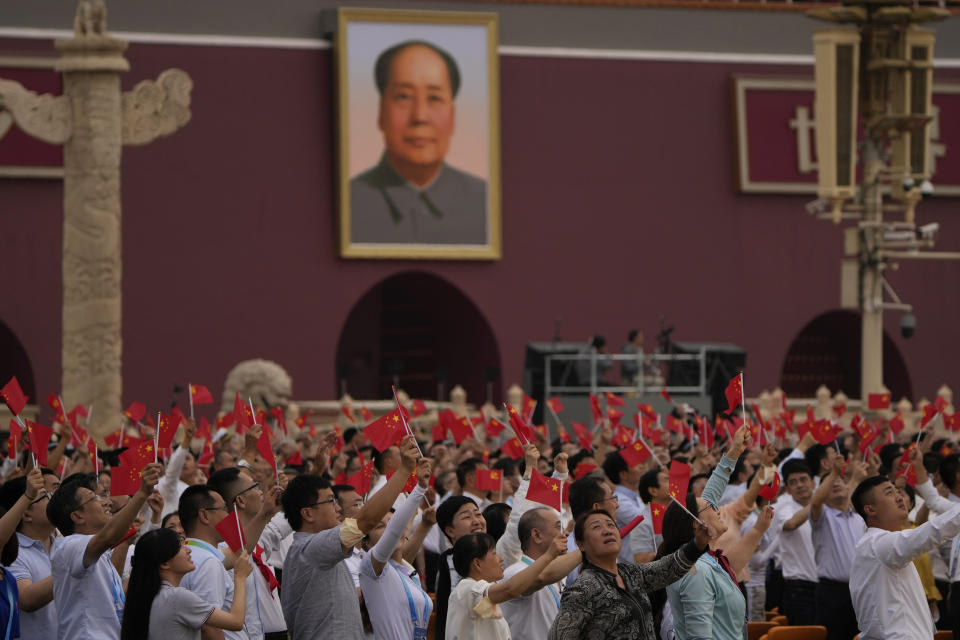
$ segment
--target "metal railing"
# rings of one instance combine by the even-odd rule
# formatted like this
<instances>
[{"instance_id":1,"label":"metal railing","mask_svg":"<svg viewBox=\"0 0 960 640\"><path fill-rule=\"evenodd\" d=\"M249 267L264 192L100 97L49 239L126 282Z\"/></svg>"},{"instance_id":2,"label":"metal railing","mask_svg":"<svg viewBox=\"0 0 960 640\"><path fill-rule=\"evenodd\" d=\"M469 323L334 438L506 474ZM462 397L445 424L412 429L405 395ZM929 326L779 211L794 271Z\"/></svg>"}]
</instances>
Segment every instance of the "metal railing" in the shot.
<instances>
[{"instance_id":1,"label":"metal railing","mask_svg":"<svg viewBox=\"0 0 960 640\"><path fill-rule=\"evenodd\" d=\"M604 392L641 394L653 389L658 390L665 389L669 393L706 395L706 348L702 347L698 353L686 354L646 354L642 352L635 354L602 354L597 352L576 354L558 354L545 356L545 396L550 397L556 393L591 393ZM636 364L638 371L635 382L627 385L624 380L620 385L603 383L602 376L598 369L609 363L611 367L613 362L631 362ZM664 384L669 377L661 374L671 363L692 362L698 363L698 377L696 385L668 385ZM559 363L569 363L563 374L563 378L558 381L553 379L554 362ZM566 380L576 368L578 385L566 384ZM660 370L661 375L647 373L652 369ZM587 373L586 380L580 378L585 369Z\"/></svg>"}]
</instances>

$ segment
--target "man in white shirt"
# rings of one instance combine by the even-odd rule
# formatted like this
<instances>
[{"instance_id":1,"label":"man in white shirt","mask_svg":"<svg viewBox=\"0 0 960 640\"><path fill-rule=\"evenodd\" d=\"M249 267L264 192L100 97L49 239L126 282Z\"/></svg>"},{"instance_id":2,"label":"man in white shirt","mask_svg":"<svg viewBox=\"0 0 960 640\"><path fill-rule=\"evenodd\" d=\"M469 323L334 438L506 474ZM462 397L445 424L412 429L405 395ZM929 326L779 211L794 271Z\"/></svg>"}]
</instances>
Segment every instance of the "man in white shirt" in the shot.
<instances>
[{"instance_id":1,"label":"man in white shirt","mask_svg":"<svg viewBox=\"0 0 960 640\"><path fill-rule=\"evenodd\" d=\"M922 456L914 451L913 460L917 481L917 492L929 505L931 510L940 513L914 529L904 529L908 524L908 501L884 476L874 476L863 481L852 495L853 506L865 521L868 529L858 542L850 573L850 589L862 640L910 640L933 637L935 630L919 575L912 561L942 542L960 533L960 505L940 497L930 481L922 464Z\"/></svg>"},{"instance_id":2,"label":"man in white shirt","mask_svg":"<svg viewBox=\"0 0 960 640\"><path fill-rule=\"evenodd\" d=\"M560 582L581 560L580 553L575 552L559 556L546 568L522 596L499 604L503 614L510 627L512 638L546 638L552 624L559 612L560 600ZM503 578L504 582L522 571L547 552L556 537L563 535L559 516L556 510L543 506L530 509L520 518L517 531L523 553L519 561L505 568Z\"/></svg>"},{"instance_id":3,"label":"man in white shirt","mask_svg":"<svg viewBox=\"0 0 960 640\"><path fill-rule=\"evenodd\" d=\"M110 513L107 501L90 489L97 482L93 476L75 476L68 478L49 500L46 509L48 519L65 537L56 541L51 553L54 599L57 605L58 635L59 640L118 640L125 601L121 579L113 562L111 549L122 540L157 483L163 471L162 465L153 462L143 469L140 487L125 507L115 514Z\"/></svg>"},{"instance_id":4,"label":"man in white shirt","mask_svg":"<svg viewBox=\"0 0 960 640\"><path fill-rule=\"evenodd\" d=\"M783 480L787 493L777 499L772 529L780 533L777 551L781 565L784 582L781 609L791 625L813 625L816 617L815 592L818 576L812 539L811 525L808 521L809 507L813 489L813 477L803 460L791 460L782 467Z\"/></svg>"},{"instance_id":5,"label":"man in white shirt","mask_svg":"<svg viewBox=\"0 0 960 640\"><path fill-rule=\"evenodd\" d=\"M286 625L283 616L276 576L264 560L264 550L259 541L265 526L279 510L280 489L275 485L265 493L247 469L232 468L216 471L206 484L221 494L227 506L231 505L238 512L251 562L255 567L246 580L246 600L244 630L250 640L259 640L286 637Z\"/></svg>"}]
</instances>

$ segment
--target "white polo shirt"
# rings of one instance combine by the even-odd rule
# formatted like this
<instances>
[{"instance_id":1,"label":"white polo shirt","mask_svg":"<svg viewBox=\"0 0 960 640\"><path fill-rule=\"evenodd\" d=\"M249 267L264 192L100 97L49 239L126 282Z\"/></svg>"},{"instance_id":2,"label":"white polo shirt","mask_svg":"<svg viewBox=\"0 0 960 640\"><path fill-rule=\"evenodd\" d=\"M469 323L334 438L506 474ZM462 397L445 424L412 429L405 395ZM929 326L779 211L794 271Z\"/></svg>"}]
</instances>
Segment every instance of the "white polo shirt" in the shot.
<instances>
[{"instance_id":1,"label":"white polo shirt","mask_svg":"<svg viewBox=\"0 0 960 640\"><path fill-rule=\"evenodd\" d=\"M558 583L545 586L534 593L503 602L499 606L504 618L508 621L512 638L546 638L553 622L559 612L561 591ZM504 569L503 581L508 580L532 564L533 559L524 554L519 561Z\"/></svg>"},{"instance_id":2,"label":"white polo shirt","mask_svg":"<svg viewBox=\"0 0 960 640\"><path fill-rule=\"evenodd\" d=\"M56 540L51 553L51 568L54 584L54 601L57 605L58 623L57 637L61 640L102 640L106 638L119 638L122 614L125 600L121 579L110 560L111 551L104 553L89 567L83 567L83 557L89 542L94 536L85 534L75 534Z\"/></svg>"}]
</instances>

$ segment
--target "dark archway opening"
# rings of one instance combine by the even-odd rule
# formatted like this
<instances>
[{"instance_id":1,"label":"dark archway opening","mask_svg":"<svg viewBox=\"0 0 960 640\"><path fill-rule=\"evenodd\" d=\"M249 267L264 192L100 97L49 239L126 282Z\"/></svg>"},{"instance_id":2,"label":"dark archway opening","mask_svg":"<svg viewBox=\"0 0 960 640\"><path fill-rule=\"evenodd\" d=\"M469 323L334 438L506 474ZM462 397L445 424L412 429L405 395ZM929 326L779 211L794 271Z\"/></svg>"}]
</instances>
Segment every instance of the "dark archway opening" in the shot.
<instances>
[{"instance_id":1,"label":"dark archway opening","mask_svg":"<svg viewBox=\"0 0 960 640\"><path fill-rule=\"evenodd\" d=\"M456 383L462 385L467 392L469 402L479 405L487 400L488 373L501 368L495 335L480 310L455 286L436 276L421 272L405 272L385 279L370 289L353 307L341 332L336 355L337 394L347 391L353 397L362 399L389 398L394 377L411 397L433 399L438 397L438 383L443 382L445 396ZM498 385L492 385L493 402L500 401Z\"/></svg>"},{"instance_id":2,"label":"dark archway opening","mask_svg":"<svg viewBox=\"0 0 960 640\"><path fill-rule=\"evenodd\" d=\"M39 400L36 394L36 388L33 370L25 349L17 337L4 323L0 322L0 386L5 384L15 375L30 404L38 404Z\"/></svg>"},{"instance_id":3,"label":"dark archway opening","mask_svg":"<svg viewBox=\"0 0 960 640\"><path fill-rule=\"evenodd\" d=\"M817 316L801 330L790 346L782 370L780 385L788 397L814 397L816 389L822 384L827 386L833 394L842 390L848 397L858 397L860 393L861 377L861 315L856 311L832 311ZM885 331L883 341L884 384L890 391L894 401L904 397L912 399L912 384L903 358L894 342Z\"/></svg>"}]
</instances>

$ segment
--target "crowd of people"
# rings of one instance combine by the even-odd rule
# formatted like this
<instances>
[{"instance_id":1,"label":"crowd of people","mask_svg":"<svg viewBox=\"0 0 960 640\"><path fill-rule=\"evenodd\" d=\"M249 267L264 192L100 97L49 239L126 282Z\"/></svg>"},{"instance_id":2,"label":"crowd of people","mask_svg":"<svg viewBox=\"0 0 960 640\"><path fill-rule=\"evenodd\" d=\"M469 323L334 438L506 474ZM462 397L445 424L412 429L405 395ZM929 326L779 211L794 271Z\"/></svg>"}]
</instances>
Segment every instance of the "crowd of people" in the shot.
<instances>
[{"instance_id":1,"label":"crowd of people","mask_svg":"<svg viewBox=\"0 0 960 640\"><path fill-rule=\"evenodd\" d=\"M860 429L830 432L790 425L773 438L759 416L732 416L705 435L702 418L678 403L666 428L638 417L635 431L612 412L576 438L530 426L525 429L459 416L470 435L433 427L430 412L413 419L389 439L360 425L348 428L256 422L238 432L198 435L195 420L177 417L175 440L139 468L134 486L119 481L124 449L70 448L77 427L66 419L40 465L35 452L14 440L0 471L0 560L4 594L0 600L0 625L7 640L206 639L466 640L543 639L742 640L749 621L764 621L774 608L792 625L824 625L831 640L932 638L936 628L960 631L960 576L960 460L954 440L935 433L945 423L933 414L918 431L894 429L878 418L868 439ZM150 442L150 430L131 424L128 429Z\"/></svg>"}]
</instances>

